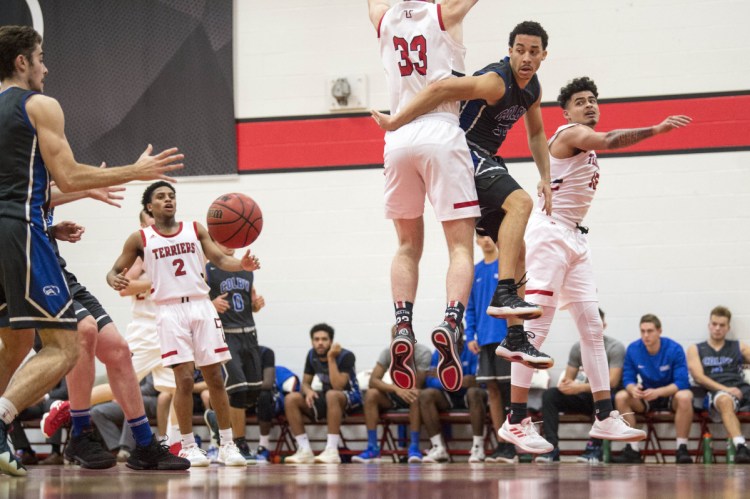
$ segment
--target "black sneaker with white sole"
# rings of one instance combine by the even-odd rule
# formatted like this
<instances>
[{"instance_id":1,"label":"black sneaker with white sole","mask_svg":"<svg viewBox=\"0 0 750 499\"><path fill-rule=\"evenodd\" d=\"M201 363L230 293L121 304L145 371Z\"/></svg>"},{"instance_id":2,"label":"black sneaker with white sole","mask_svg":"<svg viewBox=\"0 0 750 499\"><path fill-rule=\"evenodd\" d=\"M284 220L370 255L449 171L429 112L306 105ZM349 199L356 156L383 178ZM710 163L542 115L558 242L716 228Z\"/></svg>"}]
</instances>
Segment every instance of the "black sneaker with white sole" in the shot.
<instances>
[{"instance_id":1,"label":"black sneaker with white sole","mask_svg":"<svg viewBox=\"0 0 750 499\"><path fill-rule=\"evenodd\" d=\"M453 392L457 391L462 388L463 376L459 345L460 341L458 329L448 321L444 321L434 328L432 335L432 342L440 356L437 367L438 378L446 391Z\"/></svg>"},{"instance_id":2,"label":"black sneaker with white sole","mask_svg":"<svg viewBox=\"0 0 750 499\"><path fill-rule=\"evenodd\" d=\"M525 283L498 284L490 304L485 312L492 317L505 319L510 318L517 318L527 320L537 318L541 316L543 311L541 306L527 302L518 296L518 289Z\"/></svg>"},{"instance_id":3,"label":"black sneaker with white sole","mask_svg":"<svg viewBox=\"0 0 750 499\"><path fill-rule=\"evenodd\" d=\"M522 327L511 326L508 330L506 336L496 349L495 354L512 362L519 362L531 368L542 369L548 369L554 365L554 360L548 355L536 349L529 340L529 337L533 338L535 333L523 331Z\"/></svg>"},{"instance_id":4,"label":"black sneaker with white sole","mask_svg":"<svg viewBox=\"0 0 750 499\"><path fill-rule=\"evenodd\" d=\"M416 382L416 368L414 360L414 355L416 340L412 329L409 327L400 326L390 345L391 361L389 372L392 380L395 385L403 389L411 389L415 388Z\"/></svg>"}]
</instances>

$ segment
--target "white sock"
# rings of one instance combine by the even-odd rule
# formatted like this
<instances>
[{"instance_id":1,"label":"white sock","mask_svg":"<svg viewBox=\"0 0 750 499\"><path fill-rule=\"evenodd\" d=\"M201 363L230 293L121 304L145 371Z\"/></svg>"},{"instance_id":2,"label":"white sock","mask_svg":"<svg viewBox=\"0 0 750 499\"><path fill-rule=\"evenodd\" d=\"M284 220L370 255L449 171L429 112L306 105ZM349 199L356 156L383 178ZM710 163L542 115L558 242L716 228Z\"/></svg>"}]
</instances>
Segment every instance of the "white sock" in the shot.
<instances>
[{"instance_id":1,"label":"white sock","mask_svg":"<svg viewBox=\"0 0 750 499\"><path fill-rule=\"evenodd\" d=\"M181 436L181 440L182 448L185 449L196 445L196 443L195 438L193 433L188 433L190 434L182 434Z\"/></svg>"},{"instance_id":2,"label":"white sock","mask_svg":"<svg viewBox=\"0 0 750 499\"><path fill-rule=\"evenodd\" d=\"M17 416L18 415L18 411L13 403L8 399L4 397L0 397L0 419L8 425L10 425Z\"/></svg>"},{"instance_id":3,"label":"white sock","mask_svg":"<svg viewBox=\"0 0 750 499\"><path fill-rule=\"evenodd\" d=\"M260 435L259 442L259 446L261 446L267 449L270 448L270 435Z\"/></svg>"},{"instance_id":4,"label":"white sock","mask_svg":"<svg viewBox=\"0 0 750 499\"><path fill-rule=\"evenodd\" d=\"M179 430L179 426L174 425L168 427L167 432L167 439L168 443L173 444L181 441L181 434Z\"/></svg>"},{"instance_id":5,"label":"white sock","mask_svg":"<svg viewBox=\"0 0 750 499\"><path fill-rule=\"evenodd\" d=\"M311 450L311 449L308 436L304 433L294 437L297 443L299 449L302 449Z\"/></svg>"},{"instance_id":6,"label":"white sock","mask_svg":"<svg viewBox=\"0 0 750 499\"><path fill-rule=\"evenodd\" d=\"M678 447L683 444L687 446L688 444L688 439L686 438L678 438L680 437L676 438L676 447Z\"/></svg>"},{"instance_id":7,"label":"white sock","mask_svg":"<svg viewBox=\"0 0 750 499\"><path fill-rule=\"evenodd\" d=\"M636 442L632 443L633 448L637 451L640 451L641 449L641 441Z\"/></svg>"},{"instance_id":8,"label":"white sock","mask_svg":"<svg viewBox=\"0 0 750 499\"><path fill-rule=\"evenodd\" d=\"M338 434L327 434L327 441L326 448L330 448L333 449L338 450L339 443L340 439L340 435Z\"/></svg>"},{"instance_id":9,"label":"white sock","mask_svg":"<svg viewBox=\"0 0 750 499\"><path fill-rule=\"evenodd\" d=\"M220 429L219 432L220 445L224 445L232 441L233 441L232 436L232 432L231 428L227 429Z\"/></svg>"},{"instance_id":10,"label":"white sock","mask_svg":"<svg viewBox=\"0 0 750 499\"><path fill-rule=\"evenodd\" d=\"M484 437L482 436L473 436L473 447L483 447L484 443Z\"/></svg>"},{"instance_id":11,"label":"white sock","mask_svg":"<svg viewBox=\"0 0 750 499\"><path fill-rule=\"evenodd\" d=\"M733 439L732 439L736 449L739 445L745 445L746 443L744 436L739 435L741 436L733 437Z\"/></svg>"},{"instance_id":12,"label":"white sock","mask_svg":"<svg viewBox=\"0 0 750 499\"><path fill-rule=\"evenodd\" d=\"M441 434L437 434L429 438L431 442L434 447L443 447L442 439L442 435Z\"/></svg>"}]
</instances>

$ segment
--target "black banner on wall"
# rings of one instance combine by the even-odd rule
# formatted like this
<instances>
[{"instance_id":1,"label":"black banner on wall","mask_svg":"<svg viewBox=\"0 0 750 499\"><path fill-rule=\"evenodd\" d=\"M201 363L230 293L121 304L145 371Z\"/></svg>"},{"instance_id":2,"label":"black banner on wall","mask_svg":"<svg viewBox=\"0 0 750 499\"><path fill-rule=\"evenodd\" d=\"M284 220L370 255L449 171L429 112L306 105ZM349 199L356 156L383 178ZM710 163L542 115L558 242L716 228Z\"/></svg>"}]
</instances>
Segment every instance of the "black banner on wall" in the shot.
<instances>
[{"instance_id":1,"label":"black banner on wall","mask_svg":"<svg viewBox=\"0 0 750 499\"><path fill-rule=\"evenodd\" d=\"M232 0L0 0L0 24L32 24L44 37L43 49L49 73L45 81L45 93L59 100L65 112L67 137L79 161L97 165L105 160L110 166L134 162L150 141L158 151L174 145L186 154L185 168L176 175L205 175L237 173L236 135L233 100L232 46Z\"/></svg>"}]
</instances>

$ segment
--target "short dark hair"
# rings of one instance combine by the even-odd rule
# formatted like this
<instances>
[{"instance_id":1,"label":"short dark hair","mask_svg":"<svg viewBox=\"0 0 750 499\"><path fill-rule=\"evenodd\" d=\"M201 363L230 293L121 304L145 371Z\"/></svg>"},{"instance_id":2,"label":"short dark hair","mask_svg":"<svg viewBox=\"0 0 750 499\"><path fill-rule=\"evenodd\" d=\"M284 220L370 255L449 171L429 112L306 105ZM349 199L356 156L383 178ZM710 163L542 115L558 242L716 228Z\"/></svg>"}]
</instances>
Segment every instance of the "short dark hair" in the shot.
<instances>
[{"instance_id":1,"label":"short dark hair","mask_svg":"<svg viewBox=\"0 0 750 499\"><path fill-rule=\"evenodd\" d=\"M731 318L732 314L730 310L726 307L720 305L713 308L710 314L712 316L724 317L728 319L728 322L731 322Z\"/></svg>"},{"instance_id":2,"label":"short dark hair","mask_svg":"<svg viewBox=\"0 0 750 499\"><path fill-rule=\"evenodd\" d=\"M598 92L597 87L593 80L586 76L573 79L560 89L560 93L557 100L561 108L565 109L573 94L584 91L591 91L596 98L598 98Z\"/></svg>"},{"instance_id":3,"label":"short dark hair","mask_svg":"<svg viewBox=\"0 0 750 499\"><path fill-rule=\"evenodd\" d=\"M656 315L652 314L646 314L641 317L639 324L640 325L644 323L650 323L654 324L657 329L661 329L662 325L660 320Z\"/></svg>"},{"instance_id":4,"label":"short dark hair","mask_svg":"<svg viewBox=\"0 0 750 499\"><path fill-rule=\"evenodd\" d=\"M143 209L148 215L153 216L153 214L147 207L148 204L151 203L154 191L159 188L164 186L169 187L176 194L175 188L169 182L163 181L158 181L148 186L145 190L142 197L142 205Z\"/></svg>"},{"instance_id":5,"label":"short dark hair","mask_svg":"<svg viewBox=\"0 0 750 499\"><path fill-rule=\"evenodd\" d=\"M328 334L330 340L332 341L334 337L334 328L329 325L325 323L320 323L313 326L310 331L310 337L312 340L314 332L323 331Z\"/></svg>"},{"instance_id":6,"label":"short dark hair","mask_svg":"<svg viewBox=\"0 0 750 499\"><path fill-rule=\"evenodd\" d=\"M15 60L18 55L23 55L30 61L33 53L37 45L42 43L42 36L31 27L27 26L8 25L6 26L0 26L0 80L6 79L12 77L15 72Z\"/></svg>"},{"instance_id":7,"label":"short dark hair","mask_svg":"<svg viewBox=\"0 0 750 499\"><path fill-rule=\"evenodd\" d=\"M508 46L512 48L515 43L515 39L517 35L522 35L539 36L542 41L542 46L543 50L546 50L548 42L548 34L538 22L532 21L524 21L515 26L511 32L509 38Z\"/></svg>"}]
</instances>

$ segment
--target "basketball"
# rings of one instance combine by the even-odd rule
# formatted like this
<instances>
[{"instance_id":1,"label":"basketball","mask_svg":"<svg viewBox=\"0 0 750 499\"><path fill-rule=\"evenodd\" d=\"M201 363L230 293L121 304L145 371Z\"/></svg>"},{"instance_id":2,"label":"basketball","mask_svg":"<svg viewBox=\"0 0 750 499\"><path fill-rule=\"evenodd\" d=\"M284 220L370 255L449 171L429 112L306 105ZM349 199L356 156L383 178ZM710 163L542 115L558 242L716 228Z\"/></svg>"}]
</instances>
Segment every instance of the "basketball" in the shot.
<instances>
[{"instance_id":1,"label":"basketball","mask_svg":"<svg viewBox=\"0 0 750 499\"><path fill-rule=\"evenodd\" d=\"M263 225L262 211L252 198L240 193L228 193L216 198L210 206L207 215L207 225L209 233L215 241L230 248L236 249L246 247L255 241L261 232Z\"/></svg>"}]
</instances>

